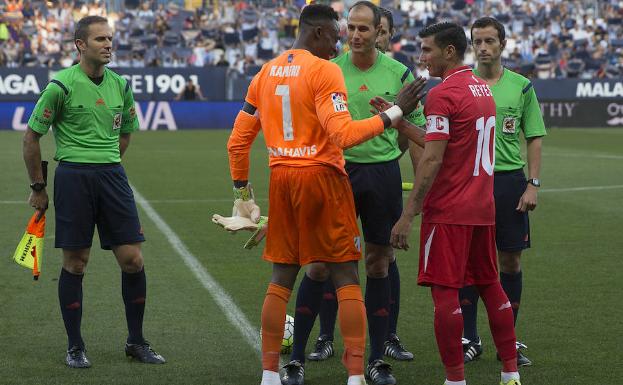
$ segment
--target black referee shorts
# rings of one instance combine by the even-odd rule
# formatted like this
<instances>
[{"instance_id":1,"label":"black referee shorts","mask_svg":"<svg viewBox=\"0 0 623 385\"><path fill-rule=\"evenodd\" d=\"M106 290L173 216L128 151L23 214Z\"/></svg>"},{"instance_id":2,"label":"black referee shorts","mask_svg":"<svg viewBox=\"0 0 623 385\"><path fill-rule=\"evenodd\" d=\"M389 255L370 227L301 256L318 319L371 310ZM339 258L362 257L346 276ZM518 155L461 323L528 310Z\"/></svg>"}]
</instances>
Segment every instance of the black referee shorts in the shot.
<instances>
[{"instance_id":1,"label":"black referee shorts","mask_svg":"<svg viewBox=\"0 0 623 385\"><path fill-rule=\"evenodd\" d=\"M518 170L495 172L494 177L494 194L496 210L496 243L498 250L511 252L514 251L519 251L530 247L530 237L529 218L527 212L523 213L516 210L519 200L525 191L527 186L527 181L522 168Z\"/></svg>"},{"instance_id":2,"label":"black referee shorts","mask_svg":"<svg viewBox=\"0 0 623 385\"><path fill-rule=\"evenodd\" d=\"M345 167L349 177L353 191L356 210L358 215L361 219L364 241L371 243L386 246L390 245L390 237L392 228L402 214L402 183L398 159L387 162L370 164L347 162Z\"/></svg>"},{"instance_id":3,"label":"black referee shorts","mask_svg":"<svg viewBox=\"0 0 623 385\"><path fill-rule=\"evenodd\" d=\"M55 248L78 249L91 248L95 225L97 225L101 248L109 250L113 246L123 245L145 241L139 220L133 194L123 167L119 164L89 164L65 162L61 161L56 169L54 183L54 198L56 226Z\"/></svg>"}]
</instances>

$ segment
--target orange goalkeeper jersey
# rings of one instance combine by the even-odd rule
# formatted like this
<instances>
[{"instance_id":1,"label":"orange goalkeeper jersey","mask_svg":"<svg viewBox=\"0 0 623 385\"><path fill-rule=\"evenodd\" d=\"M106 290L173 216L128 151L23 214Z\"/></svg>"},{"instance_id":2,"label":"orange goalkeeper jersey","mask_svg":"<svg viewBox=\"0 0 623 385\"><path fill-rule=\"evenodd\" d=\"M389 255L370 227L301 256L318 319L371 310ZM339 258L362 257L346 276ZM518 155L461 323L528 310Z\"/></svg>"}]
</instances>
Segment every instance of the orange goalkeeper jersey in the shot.
<instances>
[{"instance_id":1,"label":"orange goalkeeper jersey","mask_svg":"<svg viewBox=\"0 0 623 385\"><path fill-rule=\"evenodd\" d=\"M250 146L261 128L263 131L268 152L270 166L283 165L298 167L318 165L328 165L336 168L345 174L342 149L356 145L383 132L384 126L382 119L378 116L359 121L353 121L348 109L346 88L341 69L335 64L312 55L308 50L293 49L287 51L264 65L261 71L252 79L245 101L257 108L255 117L241 110L238 115L228 145L231 175L233 180L248 180L248 162Z\"/></svg>"}]
</instances>

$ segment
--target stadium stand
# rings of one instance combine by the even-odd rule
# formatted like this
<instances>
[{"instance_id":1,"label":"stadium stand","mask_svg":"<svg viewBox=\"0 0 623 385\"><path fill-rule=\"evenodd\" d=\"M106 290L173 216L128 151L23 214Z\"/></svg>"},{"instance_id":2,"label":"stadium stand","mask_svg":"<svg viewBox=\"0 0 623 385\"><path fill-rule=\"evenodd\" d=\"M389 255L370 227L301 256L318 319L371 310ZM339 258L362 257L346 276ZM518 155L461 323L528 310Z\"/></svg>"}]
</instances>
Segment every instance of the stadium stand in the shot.
<instances>
[{"instance_id":1,"label":"stadium stand","mask_svg":"<svg viewBox=\"0 0 623 385\"><path fill-rule=\"evenodd\" d=\"M85 1L4 0L0 8L0 67L66 67L74 63L76 54L71 31L75 21L86 15L99 15L108 17L115 30L115 56L111 67L195 67L226 66L233 76L253 76L262 64L292 45L298 24L297 16L305 1L256 0L252 1L225 1L211 0L178 2L129 0ZM382 5L393 10L397 32L392 42L392 55L425 77L426 70L417 66L419 52L417 34L425 25L440 21L452 21L462 24L468 30L470 22L483 15L492 15L504 23L507 29L507 45L504 60L508 67L534 78L614 78L623 76L623 8L619 0L589 0L573 1L551 0L457 0L453 1L434 0L430 1L381 1ZM351 1L332 3L343 17ZM466 63L473 63L473 55L468 51ZM340 25L345 36L346 22L342 18Z\"/></svg>"}]
</instances>

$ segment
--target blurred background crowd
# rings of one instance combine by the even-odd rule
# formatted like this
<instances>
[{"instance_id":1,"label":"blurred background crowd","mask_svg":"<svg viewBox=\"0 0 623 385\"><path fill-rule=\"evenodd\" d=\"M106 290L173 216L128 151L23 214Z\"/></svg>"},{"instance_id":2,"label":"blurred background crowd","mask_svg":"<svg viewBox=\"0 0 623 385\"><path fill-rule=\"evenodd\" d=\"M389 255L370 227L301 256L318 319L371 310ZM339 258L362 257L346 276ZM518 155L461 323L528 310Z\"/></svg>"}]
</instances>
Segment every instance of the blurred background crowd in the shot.
<instances>
[{"instance_id":1,"label":"blurred background crowd","mask_svg":"<svg viewBox=\"0 0 623 385\"><path fill-rule=\"evenodd\" d=\"M32 66L67 67L76 61L76 51L73 40L73 23L88 14L107 17L114 31L115 55L110 67L190 67L227 66L231 74L254 75L264 63L292 45L298 26L298 16L306 1L252 0L245 1L217 0L128 0L84 1L0 0L4 2L0 8L0 67L25 67ZM543 78L606 78L623 76L623 0L518 0L390 1L379 4L393 11L396 29L390 55L426 77L426 69L418 67L418 31L428 24L441 21L453 21L465 26L468 37L470 23L484 15L494 16L506 26L507 44L504 55L505 65L530 77ZM345 14L354 1L329 2L341 16L340 24L343 37L346 33ZM468 51L466 60L469 65L474 62L473 53ZM340 50L349 49L342 43Z\"/></svg>"}]
</instances>

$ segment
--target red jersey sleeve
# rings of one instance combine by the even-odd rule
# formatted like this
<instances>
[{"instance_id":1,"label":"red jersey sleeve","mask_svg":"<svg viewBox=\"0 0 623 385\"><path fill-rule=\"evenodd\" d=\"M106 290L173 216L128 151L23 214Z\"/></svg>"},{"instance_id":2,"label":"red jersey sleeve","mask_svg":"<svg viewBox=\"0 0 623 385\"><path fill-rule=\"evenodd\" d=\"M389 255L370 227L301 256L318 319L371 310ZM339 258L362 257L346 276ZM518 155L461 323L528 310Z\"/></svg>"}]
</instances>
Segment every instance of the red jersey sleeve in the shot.
<instances>
[{"instance_id":1,"label":"red jersey sleeve","mask_svg":"<svg viewBox=\"0 0 623 385\"><path fill-rule=\"evenodd\" d=\"M449 96L447 90L440 90L438 86L430 91L427 97L424 110L426 118L426 130L425 141L449 140L451 136L450 125L450 117L451 113L454 109L452 100Z\"/></svg>"}]
</instances>

